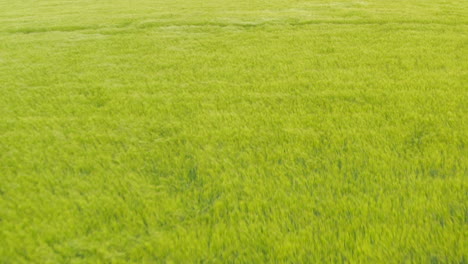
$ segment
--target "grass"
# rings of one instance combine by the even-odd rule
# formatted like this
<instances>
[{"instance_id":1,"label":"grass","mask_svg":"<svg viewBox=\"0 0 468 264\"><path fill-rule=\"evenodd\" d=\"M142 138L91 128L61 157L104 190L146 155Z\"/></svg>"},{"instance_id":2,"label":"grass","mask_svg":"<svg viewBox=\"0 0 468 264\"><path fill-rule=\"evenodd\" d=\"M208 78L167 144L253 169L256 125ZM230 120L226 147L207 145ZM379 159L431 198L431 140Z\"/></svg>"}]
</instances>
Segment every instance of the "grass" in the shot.
<instances>
[{"instance_id":1,"label":"grass","mask_svg":"<svg viewBox=\"0 0 468 264\"><path fill-rule=\"evenodd\" d=\"M85 0L0 0L0 263L418 263L468 263L468 2L463 0L395 0L339 1L317 0L169 0Z\"/></svg>"}]
</instances>

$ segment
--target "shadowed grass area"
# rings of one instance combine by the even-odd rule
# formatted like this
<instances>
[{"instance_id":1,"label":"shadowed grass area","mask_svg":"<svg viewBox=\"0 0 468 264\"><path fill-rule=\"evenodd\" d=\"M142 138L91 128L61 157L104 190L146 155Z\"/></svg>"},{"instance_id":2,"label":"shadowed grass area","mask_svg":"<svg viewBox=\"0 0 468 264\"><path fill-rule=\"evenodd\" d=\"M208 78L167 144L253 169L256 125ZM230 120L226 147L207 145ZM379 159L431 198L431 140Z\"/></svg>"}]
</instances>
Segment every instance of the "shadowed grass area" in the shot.
<instances>
[{"instance_id":1,"label":"shadowed grass area","mask_svg":"<svg viewBox=\"0 0 468 264\"><path fill-rule=\"evenodd\" d=\"M365 1L285 0L259 1L196 0L192 1L56 0L0 1L0 263L343 263L464 263L468 261L468 87L468 2L455 0Z\"/></svg>"}]
</instances>

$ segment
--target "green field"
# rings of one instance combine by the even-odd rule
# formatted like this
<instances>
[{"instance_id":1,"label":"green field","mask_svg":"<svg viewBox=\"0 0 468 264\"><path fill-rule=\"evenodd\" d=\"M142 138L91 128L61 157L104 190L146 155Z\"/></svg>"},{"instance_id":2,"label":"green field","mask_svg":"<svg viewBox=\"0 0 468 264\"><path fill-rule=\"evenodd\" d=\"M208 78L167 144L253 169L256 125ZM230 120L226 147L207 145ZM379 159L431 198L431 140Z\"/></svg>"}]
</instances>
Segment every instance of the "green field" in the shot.
<instances>
[{"instance_id":1,"label":"green field","mask_svg":"<svg viewBox=\"0 0 468 264\"><path fill-rule=\"evenodd\" d=\"M468 0L239 0L0 0L0 263L378 263L468 263Z\"/></svg>"}]
</instances>

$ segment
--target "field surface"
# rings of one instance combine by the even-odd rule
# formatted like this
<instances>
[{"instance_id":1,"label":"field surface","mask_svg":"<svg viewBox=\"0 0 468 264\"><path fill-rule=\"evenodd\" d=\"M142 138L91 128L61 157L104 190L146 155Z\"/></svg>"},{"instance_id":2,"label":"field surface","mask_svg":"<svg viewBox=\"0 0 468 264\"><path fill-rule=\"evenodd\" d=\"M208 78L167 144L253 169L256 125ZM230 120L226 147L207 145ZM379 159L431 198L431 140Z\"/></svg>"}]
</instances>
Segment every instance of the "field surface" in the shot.
<instances>
[{"instance_id":1,"label":"field surface","mask_svg":"<svg viewBox=\"0 0 468 264\"><path fill-rule=\"evenodd\" d=\"M343 1L303 0L0 0L0 263L464 263L468 263L468 0L349 0Z\"/></svg>"}]
</instances>

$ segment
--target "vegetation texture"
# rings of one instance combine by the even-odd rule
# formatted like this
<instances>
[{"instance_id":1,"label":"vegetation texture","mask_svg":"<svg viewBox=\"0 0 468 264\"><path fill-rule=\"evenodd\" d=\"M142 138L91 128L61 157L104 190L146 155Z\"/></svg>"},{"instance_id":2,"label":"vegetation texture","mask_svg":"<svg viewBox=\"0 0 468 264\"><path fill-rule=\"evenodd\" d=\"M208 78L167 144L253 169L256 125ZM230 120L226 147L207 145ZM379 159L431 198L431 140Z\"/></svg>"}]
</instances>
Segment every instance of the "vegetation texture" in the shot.
<instances>
[{"instance_id":1,"label":"vegetation texture","mask_svg":"<svg viewBox=\"0 0 468 264\"><path fill-rule=\"evenodd\" d=\"M468 263L468 1L464 0L267 0L0 0L0 263L416 263Z\"/></svg>"}]
</instances>

